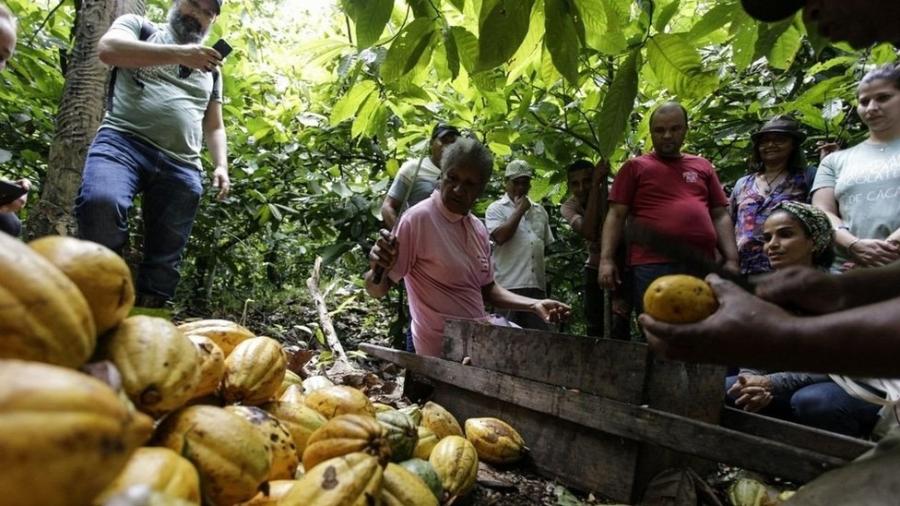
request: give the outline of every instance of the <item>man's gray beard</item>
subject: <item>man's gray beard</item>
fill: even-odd
[[[177,4],[171,7],[168,16],[168,22],[175,40],[179,44],[194,44],[202,42],[208,34],[208,30],[196,30],[200,23],[196,23],[197,27],[192,26],[196,20],[182,15],[177,8]]]

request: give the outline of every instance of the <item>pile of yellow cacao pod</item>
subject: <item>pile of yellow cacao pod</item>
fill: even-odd
[[[203,320],[176,325],[164,318],[128,315],[135,301],[130,269],[118,255],[100,245],[67,237],[48,237],[26,244],[0,233],[0,468],[0,492],[6,505],[243,505],[327,506],[382,504],[388,506],[436,505],[451,502],[473,490],[480,460],[495,464],[513,464],[528,452],[520,435],[505,422],[492,418],[468,419],[464,431],[452,414],[434,402],[397,408],[372,402],[362,391],[315,376],[304,379],[287,369],[286,353],[279,342],[227,320]]]

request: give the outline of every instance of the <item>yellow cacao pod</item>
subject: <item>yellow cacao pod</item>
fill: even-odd
[[[193,397],[200,380],[199,355],[196,346],[171,323],[161,318],[140,315],[126,318],[107,339],[102,348],[101,355],[115,364],[121,375],[125,392],[139,410],[157,416],[180,407]]]
[[[455,417],[443,407],[436,403],[428,401],[421,410],[422,416],[421,424],[430,429],[440,440],[450,435],[463,436],[463,431]]]
[[[473,445],[463,437],[452,435],[440,440],[432,452],[429,461],[440,478],[445,492],[449,494],[451,498],[465,495],[474,488],[478,469],[478,455]]]
[[[86,505],[118,475],[135,449],[146,441],[152,430],[152,420],[145,415],[129,409],[109,386],[94,378],[70,369],[41,363],[15,360],[0,360],[0,480],[1,502],[8,506],[45,506]]]
[[[29,243],[30,247],[57,267],[76,285],[84,296],[90,308],[98,335],[102,335],[116,326],[127,317],[134,304],[135,296],[131,273],[123,258],[111,250],[97,243],[64,236],[45,236]]]
[[[302,392],[302,387],[295,385],[291,385],[278,397],[278,401],[294,403],[298,404],[305,405],[305,397]]]
[[[301,456],[307,445],[307,442],[312,433],[326,423],[327,419],[313,409],[309,408],[304,405],[279,401],[263,404],[261,407],[276,418],[283,423],[290,433],[298,453]]]
[[[330,459],[310,470],[300,479],[280,502],[279,506],[369,506],[378,504],[382,482],[383,472],[377,458],[364,453],[354,453]]]
[[[389,463],[383,472],[382,489],[382,501],[385,506],[438,506],[438,501],[426,484],[416,475],[396,463]]]
[[[200,379],[196,388],[192,396],[194,398],[201,397],[213,394],[217,391],[225,371],[225,358],[224,354],[217,344],[207,337],[199,334],[191,334],[187,336],[197,348],[199,363]]]
[[[334,383],[325,376],[310,376],[302,381],[303,391],[307,395],[317,390],[334,386]]]
[[[240,342],[256,336],[250,330],[234,322],[226,320],[210,319],[183,323],[177,327],[186,334],[197,334],[206,336],[216,343],[227,357]]]
[[[272,463],[266,480],[287,480],[293,478],[299,464],[299,456],[291,435],[285,426],[269,413],[259,408],[251,406],[227,406],[226,410],[237,414],[253,424],[263,436],[269,449]]]
[[[199,476],[193,464],[170,449],[162,447],[143,447],[137,449],[131,457],[123,470],[115,479],[93,502],[98,505],[102,505],[110,498],[125,491],[131,486],[141,484],[149,486],[153,490],[177,498],[196,503],[200,503],[200,493]]]
[[[489,463],[501,465],[514,463],[520,460],[528,451],[523,439],[515,429],[505,422],[496,418],[472,418],[465,421],[466,438],[475,446],[479,459]]]
[[[200,476],[201,490],[204,501],[217,506],[228,506],[253,498],[268,474],[271,462],[265,439],[250,422],[235,414],[214,406],[198,405],[183,408],[168,415],[157,429],[154,438],[155,444],[170,448],[193,463]]]
[[[246,340],[237,345],[225,361],[225,372],[221,387],[221,393],[226,402],[239,402],[243,404],[256,405],[269,401],[277,391],[283,380],[286,369],[286,357],[280,342],[268,337],[255,337]]]
[[[288,388],[292,385],[298,386],[301,394],[303,393],[302,378],[296,373],[286,368],[285,376],[275,396],[276,398],[280,398]]]
[[[277,506],[299,480],[275,480],[269,481],[263,488],[267,490],[261,491],[249,501],[240,503],[234,506]]]
[[[73,368],[83,365],[92,354],[96,343],[96,329],[88,303],[76,285],[54,265],[19,240],[0,232],[0,337],[0,358],[17,359],[43,362]]]
[[[351,414],[338,416],[330,420],[312,434],[308,440],[302,458],[304,469],[308,472],[321,462],[332,458],[357,452],[363,452],[377,457],[383,465],[390,459],[391,451],[384,427],[373,418],[365,416]]]
[[[348,386],[340,385],[322,388],[307,394],[305,401],[306,406],[310,407],[329,419],[344,414],[357,414],[374,417],[375,411],[370,400],[359,390]]]
[[[435,434],[428,428],[421,425],[417,427],[418,437],[416,446],[413,453],[414,457],[419,459],[428,460],[434,447],[435,447],[439,440]]]

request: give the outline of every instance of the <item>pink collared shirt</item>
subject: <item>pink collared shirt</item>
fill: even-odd
[[[436,356],[441,354],[445,318],[452,318],[488,321],[481,289],[494,281],[490,257],[489,235],[482,222],[470,213],[464,216],[452,213],[442,203],[440,194],[437,189],[430,197],[409,209],[402,217],[397,227],[397,260],[388,277],[395,282],[404,279],[408,293],[414,345],[418,354]]]

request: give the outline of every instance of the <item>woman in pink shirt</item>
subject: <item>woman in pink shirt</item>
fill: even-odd
[[[494,282],[491,262],[489,236],[482,222],[469,212],[484,190],[490,178],[493,162],[490,152],[476,140],[464,137],[445,149],[441,160],[442,176],[440,187],[427,199],[407,211],[400,220],[394,234],[382,229],[378,241],[370,253],[371,268],[365,275],[367,292],[377,298],[383,297],[394,283],[404,279],[409,296],[413,343],[417,353],[432,356],[441,355],[444,321],[453,318],[487,321],[488,316],[484,309],[485,301],[499,308],[534,312],[545,321],[554,322],[567,318],[571,312],[569,306],[550,299],[538,300],[514,294]],[[379,284],[374,282],[376,266],[383,268],[385,273]]]

